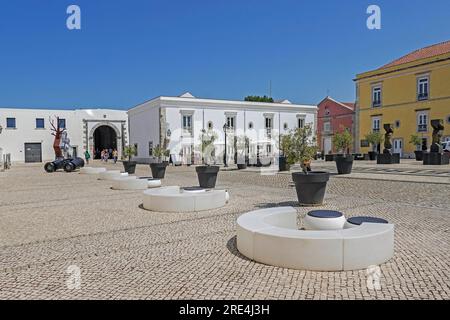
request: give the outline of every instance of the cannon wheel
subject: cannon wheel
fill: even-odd
[[[70,162],[68,162],[64,164],[64,171],[69,173],[73,171],[75,168],[75,166]]]
[[[55,171],[55,165],[51,162],[49,162],[45,164],[44,167],[45,171],[48,173],[54,173]]]

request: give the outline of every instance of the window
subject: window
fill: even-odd
[[[149,156],[152,156],[153,154],[153,141],[150,141],[149,144]]]
[[[298,128],[304,128],[305,123],[305,119],[303,118],[298,118]]]
[[[213,122],[209,121],[207,125],[207,128],[210,130],[214,129],[213,128]]]
[[[182,126],[184,131],[189,133],[192,134],[192,115],[183,115],[182,122]]]
[[[377,107],[381,106],[381,86],[375,86],[377,87],[373,87],[372,92],[372,105],[373,107]]]
[[[426,132],[428,131],[427,120],[427,114],[425,113],[422,113],[418,114],[418,132]]]
[[[6,127],[10,129],[15,129],[16,127],[16,118],[6,118]]]
[[[232,129],[236,128],[235,127],[235,117],[233,116],[227,116],[226,120],[227,128]]]
[[[283,126],[284,130],[288,130],[288,124],[286,123],[285,122]]]
[[[60,130],[61,129],[66,129],[66,119],[60,118],[59,118],[59,122],[58,122]]]
[[[254,127],[253,122],[249,122],[248,127],[250,130],[254,128],[252,127]]]
[[[272,126],[273,118],[269,117],[266,117],[265,120],[265,128],[268,129],[272,129]]]
[[[324,122],[324,126],[323,129],[325,133],[330,133],[331,131],[331,126],[330,122]]]
[[[44,129],[45,127],[45,122],[43,118],[36,118],[36,129]]]
[[[379,132],[380,130],[381,119],[379,118],[373,118],[372,121],[372,128],[374,132]]]
[[[417,88],[418,94],[418,101],[427,100],[429,96],[429,78],[427,77],[420,77],[422,78],[418,78],[418,90]]]

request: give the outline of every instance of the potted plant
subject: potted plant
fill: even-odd
[[[416,147],[416,151],[414,151],[416,161],[423,161],[423,154],[424,150],[420,150],[422,145],[422,138],[415,134],[411,135],[409,143]]]
[[[123,165],[124,167],[124,171],[128,173],[129,174],[134,174],[135,172],[137,162],[135,161],[131,161],[132,156],[135,156],[137,151],[135,147],[136,146],[131,145],[124,147],[123,153],[124,157],[128,158],[128,160],[122,160]]]
[[[196,168],[199,184],[201,188],[206,188],[210,189],[215,187],[217,178],[217,175],[219,171],[219,166],[211,166],[211,160],[215,155],[215,148],[214,143],[217,139],[217,135],[214,131],[210,130],[206,131],[202,129],[201,141],[201,145],[203,160],[204,165],[198,166]]]
[[[317,150],[316,141],[313,135],[313,131],[312,126],[308,125],[297,129],[291,133],[292,144],[291,148],[288,152],[288,158],[295,162],[299,162],[302,168],[302,172],[298,172],[292,173],[292,178],[295,184],[295,186],[299,203],[304,206],[315,206],[323,204],[327,181],[329,180],[329,172],[311,171],[310,164]]]
[[[353,155],[347,152],[351,146],[353,139],[351,134],[348,129],[344,129],[341,133],[336,132],[333,138],[333,144],[337,150],[342,151],[342,154],[336,155],[335,160],[337,168],[338,174],[349,174],[351,173],[354,157]]]
[[[292,140],[291,135],[281,135],[280,144],[279,166],[279,171],[283,172],[284,171],[290,171],[290,166],[294,164],[295,160],[292,153],[290,151],[292,147]]]
[[[365,140],[372,146],[372,151],[370,151],[368,152],[369,156],[369,160],[371,160],[373,161],[377,159],[377,154],[378,154],[377,150],[379,145],[382,143],[383,139],[383,135],[379,132],[373,132],[371,133],[370,133],[365,136]]]
[[[156,158],[157,161],[153,163],[150,163],[151,173],[152,171],[152,177],[155,179],[163,179],[165,176],[166,167],[168,166],[168,162],[165,158],[169,157],[170,152],[171,151],[166,148],[168,141],[166,138],[162,146],[159,145],[152,149],[152,156]]]
[[[235,137],[235,163],[236,163],[239,170],[242,170],[247,168],[248,162],[248,151],[250,140],[247,136],[243,135],[239,135],[241,136]]]

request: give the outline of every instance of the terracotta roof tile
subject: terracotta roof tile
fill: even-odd
[[[444,42],[433,45],[423,48],[417,50],[410,53],[383,66],[378,69],[382,69],[403,64],[411,62],[422,59],[424,59],[436,56],[447,53],[450,53],[450,40],[445,42]]]

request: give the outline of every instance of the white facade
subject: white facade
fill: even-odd
[[[179,160],[184,164],[197,164],[202,162],[200,148],[203,131],[210,129],[215,132],[218,138],[215,142],[215,154],[214,163],[223,164],[225,143],[225,134],[223,128],[225,123],[234,127],[227,131],[227,163],[235,163],[235,151],[237,146],[234,142],[234,137],[240,137],[247,136],[250,140],[250,155],[260,154],[260,156],[277,158],[280,134],[287,134],[291,130],[303,125],[311,125],[316,130],[317,107],[312,105],[303,105],[293,104],[286,100],[280,103],[267,103],[205,99],[194,98],[189,92],[179,97],[159,97],[132,108],[128,112],[130,131],[130,144],[137,145],[138,155],[134,158],[139,162],[146,163],[152,161],[151,148],[163,143],[165,137],[170,140],[168,148],[172,157]]]
[[[27,152],[30,148],[30,144],[39,147],[41,151],[41,162],[53,160],[55,156],[53,148],[54,137],[51,134],[50,118],[56,122],[56,117],[65,119],[66,127],[72,148],[71,152],[83,158],[84,151],[88,149],[92,156],[95,142],[95,133],[97,128],[104,127],[111,128],[111,137],[103,137],[114,141],[114,145],[121,155],[123,145],[128,143],[128,121],[126,111],[103,109],[52,110],[26,109],[12,109],[0,108],[0,125],[2,129],[0,136],[0,146],[4,154],[10,153],[12,162],[25,162]],[[10,125],[15,122],[15,127],[8,127],[8,118],[16,120],[9,120]],[[44,122],[44,128],[37,127]],[[99,139],[103,138],[98,135]]]

